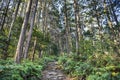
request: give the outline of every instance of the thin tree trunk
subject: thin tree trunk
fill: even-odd
[[[32,4],[32,1],[34,0],[30,0],[28,3],[26,13],[26,15],[24,19],[24,22],[23,22],[21,31],[18,43],[15,56],[15,61],[16,63],[20,63],[22,51],[23,46],[24,42],[25,34],[27,26],[29,20],[30,12]]]
[[[42,49],[40,47],[39,52],[38,58],[41,58],[42,56]]]
[[[26,3],[22,2],[20,6],[19,15],[21,18],[22,16],[23,10],[24,8],[24,4]]]
[[[59,42],[60,54],[63,52],[62,42],[61,37],[60,35],[59,38]]]
[[[4,5],[4,0],[2,0],[0,6],[1,4],[0,8],[0,12],[1,11]]]
[[[35,37],[33,49],[33,53],[31,54],[33,54],[32,59],[32,61],[34,61],[35,55],[35,50],[37,42],[37,37]]]
[[[101,31],[102,30],[102,26],[100,24],[100,17],[101,17],[99,13],[98,14],[97,5],[96,3],[98,2],[94,1],[94,7],[93,5],[95,13],[95,18],[96,18],[99,31],[100,40],[101,46],[101,51],[103,51],[103,49],[102,44],[103,42],[102,39],[103,41]]]
[[[42,2],[40,1],[41,2],[37,2],[39,3],[38,6],[38,12],[36,17],[36,21],[37,27],[38,28],[40,24],[41,13],[42,9],[41,11],[42,7],[41,9],[42,5]],[[42,28],[41,27],[41,29],[42,29]]]
[[[26,1],[22,3],[20,12],[20,16],[22,17],[26,16],[25,15],[27,4],[27,2]]]
[[[19,0],[18,4],[15,11],[13,15],[13,20],[12,20],[9,32],[7,41],[6,46],[6,47],[3,52],[4,53],[4,57],[6,60],[7,56],[6,58],[7,54],[7,53],[10,42],[11,33],[13,25],[17,15],[19,8],[19,7],[21,0]]]
[[[65,1],[65,14],[64,12],[65,15],[64,20],[65,18],[65,23],[66,35],[66,46],[67,52],[69,55],[70,51],[69,38],[69,32],[68,21],[67,16],[68,18],[67,13],[67,4],[66,0]]]
[[[105,0],[104,1],[104,6],[106,13],[105,11],[105,15],[106,15],[108,20],[107,21],[108,25],[110,28],[111,34],[112,32],[111,39],[115,40],[114,39],[115,35],[114,32],[113,25],[110,18],[109,13]],[[112,30],[112,31],[111,32],[111,30]]]
[[[46,30],[45,32],[46,26],[46,3],[47,5],[46,1],[42,4],[45,4],[41,7],[43,7],[42,10],[42,29],[44,36],[45,39]]]
[[[10,28],[8,36],[8,42],[10,40],[12,28],[13,28],[13,25],[16,19],[18,12],[21,1],[22,0],[19,0],[14,13],[13,12],[13,17]]]
[[[35,2],[33,8],[33,12],[32,10],[33,14],[31,18],[31,21],[29,33],[26,46],[25,49],[24,58],[27,58],[28,54],[28,50],[29,48],[30,42],[32,35],[32,33],[34,25],[35,17],[37,8],[38,0],[35,0]]]
[[[4,15],[4,12],[0,15],[0,27],[1,27]],[[3,9],[4,7],[4,0],[2,0],[0,6],[1,4],[0,11],[4,11]]]
[[[80,37],[78,32],[80,32],[78,30],[80,26],[79,25],[79,10],[77,0],[74,0],[74,8],[75,12],[73,13],[75,13],[75,17],[76,29],[76,53],[79,55],[80,54],[79,49],[79,37]]]
[[[3,10],[4,6],[4,0],[2,0],[0,4],[1,6],[0,7],[0,11],[5,11]],[[4,17],[4,13],[1,13],[0,18],[0,26],[1,26],[3,15]]]
[[[6,19],[9,7],[10,1],[12,0],[9,0],[7,4],[7,6],[5,10],[5,14],[4,14],[2,22],[0,26],[0,31],[2,31],[5,23],[5,19]]]
[[[118,27],[119,25],[119,21],[118,23],[117,17],[115,13],[113,5],[111,0],[109,0],[109,1],[111,5],[110,6],[111,11],[112,9],[113,16],[117,25]]]

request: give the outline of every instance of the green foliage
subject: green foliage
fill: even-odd
[[[80,77],[85,76],[86,76],[90,74],[93,68],[93,66],[88,63],[81,62],[77,62],[79,63],[76,63],[74,74],[76,76],[82,76]]]
[[[41,74],[42,70],[46,67],[48,62],[55,61],[56,57],[55,59],[55,56],[49,56],[43,55],[43,57],[39,59],[37,59],[33,62],[32,62],[28,60],[24,60],[20,63],[22,64],[18,64],[14,63],[14,61],[10,59],[4,60],[0,60],[0,80],[40,80],[41,78]]]
[[[86,57],[92,54],[93,52],[93,50],[95,50],[94,46],[91,45],[93,44],[92,40],[84,40],[84,39],[80,41],[80,45],[81,45],[80,49],[80,53],[83,55],[86,55]]]
[[[44,57],[39,59],[39,64],[44,65],[42,66],[46,67],[47,63],[53,61],[54,61],[54,57],[48,57],[44,56]],[[36,61],[35,60],[35,62],[36,62]]]
[[[33,29],[33,34],[31,42],[32,46],[33,45],[35,38],[37,38],[37,40],[36,51],[40,52],[38,51],[40,50],[45,51],[45,50],[47,47],[49,43],[50,42],[46,40],[50,40],[48,38],[44,37],[44,33],[43,35],[42,31],[35,29]],[[32,47],[30,44],[30,48],[32,49]]]
[[[0,56],[4,55],[3,54],[3,50],[7,49],[6,48],[7,42],[7,36],[5,32],[1,31],[0,34]]]
[[[57,45],[55,43],[51,43],[50,45],[51,51],[52,54],[57,55],[59,51]]]
[[[41,77],[41,72],[43,68],[43,66],[42,65],[38,65],[38,63],[34,63],[29,61],[25,61],[21,64],[16,64],[12,61],[7,61],[9,62],[5,61],[1,61],[0,64],[1,64],[0,67],[0,79],[3,80],[26,80],[24,79],[31,80],[39,80]]]
[[[12,53],[15,53],[17,44],[18,43],[19,35],[21,30],[22,22],[23,24],[23,19],[21,17],[17,17],[13,25],[13,27],[11,33],[10,42],[8,44],[4,44],[4,46],[9,45],[8,50],[7,52],[9,56],[13,56],[14,54]],[[6,37],[6,41],[8,38],[9,37]],[[2,39],[4,39],[3,37]],[[9,32],[9,31],[8,30],[8,32]],[[7,34],[8,36],[8,33]]]
[[[35,36],[36,38],[37,36],[37,45],[36,50],[39,50],[41,48],[42,51],[46,51],[46,52],[51,50],[51,52],[49,53],[53,54],[57,54],[58,53],[58,49],[57,45],[50,40],[50,35],[48,34],[46,34],[39,30],[35,29],[33,31],[33,40]]]
[[[119,80],[120,79],[120,75],[119,70],[120,70],[120,66],[119,65],[117,66],[111,66],[100,68],[94,68],[92,73],[87,77],[87,80]],[[118,71],[115,70],[118,69]]]
[[[71,53],[73,54],[67,55],[65,54],[64,56],[60,56],[58,59],[59,64],[63,67],[62,68],[66,74],[68,74],[73,77],[77,77],[88,80],[119,80],[120,78],[120,61],[118,57],[113,55],[114,54],[103,54],[105,55],[98,53],[97,53],[87,57],[87,59],[82,58],[86,55],[76,56],[78,55]]]
[[[36,29],[34,29],[33,33],[33,37],[37,37],[39,42],[39,44],[44,45],[46,45],[50,43],[50,36],[48,35],[43,35],[45,34],[41,31]]]
[[[19,38],[20,30],[21,32],[21,27],[23,22],[23,18],[21,17],[17,17],[16,20],[13,25],[12,34],[10,34],[14,37]],[[11,39],[12,39],[12,38],[11,37]]]
[[[4,48],[6,43],[7,37],[5,36],[0,35],[0,48]]]

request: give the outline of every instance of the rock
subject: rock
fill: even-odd
[[[65,78],[66,77],[60,76],[59,75],[58,80],[64,80]]]
[[[64,80],[65,78],[66,77],[62,74],[59,74],[58,76],[57,74],[58,80]]]
[[[58,80],[56,76],[49,78],[49,80]]]
[[[42,73],[42,80],[70,80],[68,79],[67,79],[60,69],[56,69],[56,66],[58,66],[58,63],[56,62],[51,62],[47,64],[49,65],[48,66]]]
[[[52,71],[53,72],[48,72],[49,75],[57,75],[57,73]]]

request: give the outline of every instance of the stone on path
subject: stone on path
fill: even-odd
[[[57,62],[49,62],[46,69],[42,72],[42,79],[40,80],[70,80],[68,79],[67,78],[63,73],[61,70],[57,69],[56,68],[57,64],[58,66]]]

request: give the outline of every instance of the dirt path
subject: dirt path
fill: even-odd
[[[42,72],[42,80],[71,80],[69,79],[64,75],[66,74],[62,74],[64,73],[60,70],[56,68],[58,64],[56,63],[58,62],[49,62],[46,69]]]

